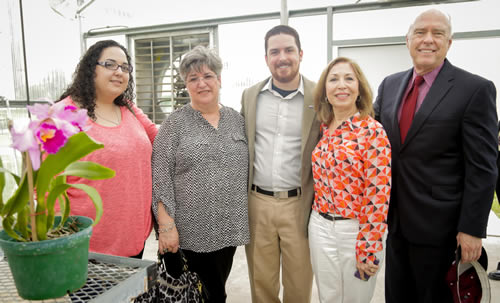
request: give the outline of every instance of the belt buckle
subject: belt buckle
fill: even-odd
[[[273,192],[273,196],[275,199],[279,199],[280,197],[280,192]]]

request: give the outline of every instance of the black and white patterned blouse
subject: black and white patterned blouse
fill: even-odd
[[[173,113],[163,122],[154,142],[152,160],[153,182],[153,212],[158,219],[158,203],[162,202],[169,215],[174,219],[179,233],[180,248],[198,252],[210,252],[227,247],[247,244],[250,238],[249,234],[247,202],[248,150],[243,117],[233,109],[222,106],[220,110],[220,118],[217,130],[196,110],[189,103]]]

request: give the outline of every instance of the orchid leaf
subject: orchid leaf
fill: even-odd
[[[83,178],[91,180],[95,180],[106,179],[111,178],[115,176],[115,171],[109,168],[103,166],[94,162],[83,161],[80,161],[69,164],[65,171],[59,175],[64,176],[74,176]]]
[[[87,194],[94,204],[94,206],[96,210],[96,214],[93,225],[94,226],[99,222],[102,216],[103,210],[102,200],[101,197],[96,189],[88,185],[84,184],[67,184],[74,188],[82,190]]]
[[[61,210],[65,210],[61,212],[61,218],[60,227],[64,226],[64,224],[68,218],[70,214],[70,202],[66,192],[62,195],[63,201],[62,206],[61,206]],[[59,199],[59,204],[61,205],[61,199]]]
[[[56,175],[61,173],[67,166],[96,150],[104,147],[104,145],[97,143],[84,132],[80,132],[70,137],[64,146],[55,154],[49,154],[42,163],[38,172],[38,176],[36,186],[38,202],[43,199],[45,199],[45,194],[51,181]]]
[[[48,215],[47,217],[46,228],[49,229],[53,227],[55,214],[54,208],[55,204],[57,198],[61,199],[63,197],[63,193],[71,186],[68,184],[59,184],[53,188],[48,196],[46,201],[47,203]],[[64,225],[64,223],[62,219],[60,226]]]
[[[71,187],[82,190],[88,195],[94,204],[96,210],[96,214],[93,226],[97,224],[102,216],[103,210],[102,204],[102,200],[99,194],[96,189],[90,186],[83,184],[60,184],[53,189],[47,198],[47,207],[49,210],[54,208],[55,203],[58,196],[60,202],[63,195],[65,204],[64,211],[62,215],[61,222],[56,229],[58,229],[63,226],[69,214],[69,199],[65,193],[67,189]]]
[[[11,216],[7,217],[5,217],[2,221],[2,226],[4,231],[12,238],[18,241],[22,242],[26,242],[28,240],[21,237],[15,232],[13,228],[14,222],[15,221],[13,217]]]
[[[64,146],[55,154],[49,154],[42,163],[39,170],[36,184],[37,198],[37,215],[36,220],[37,234],[40,240],[46,239],[46,233],[51,226],[49,226],[47,209],[46,196],[50,185],[54,178],[70,165],[90,153],[105,146],[99,144],[93,140],[84,132],[80,132],[70,137]],[[84,173],[81,169],[79,173]]]
[[[6,174],[10,174],[14,179],[17,185],[19,186],[20,182],[20,177],[13,173],[9,170],[4,168],[0,156],[0,213],[4,213],[2,211],[5,204],[4,203],[3,194],[5,187],[5,176]]]
[[[66,191],[70,188],[82,190],[88,195],[94,204],[96,211],[94,225],[98,223],[102,216],[103,210],[103,204],[100,195],[93,187],[83,184],[67,184],[66,176],[73,176],[93,180],[112,178],[116,174],[113,170],[96,163],[80,161],[83,157],[104,146],[91,138],[84,132],[78,132],[85,128],[89,120],[86,112],[60,102],[52,105],[47,104],[32,106],[28,108],[34,117],[27,127],[15,124],[11,129],[12,146],[23,154],[23,161],[33,178],[33,184],[28,185],[26,173],[20,178],[4,168],[0,158],[0,195],[5,191],[6,174],[12,175],[18,186],[12,195],[6,202],[0,197],[0,213],[5,232],[13,239],[19,241],[31,241],[32,233],[36,232],[38,240],[47,240],[47,232],[53,229],[55,214],[55,203],[59,203],[61,214],[61,226],[67,220],[70,214],[70,200]],[[36,197],[36,209],[33,208],[32,200]],[[49,153],[45,156],[41,158],[41,153]]]
[[[1,172],[3,176],[6,173],[10,174],[14,179],[17,185],[19,185],[21,179],[18,175],[3,167],[0,167],[0,174]]]
[[[4,205],[3,196],[3,194],[5,186],[5,173],[2,171],[0,171],[0,214],[2,210]],[[3,163],[0,156],[0,169],[4,170],[3,169]]]
[[[65,184],[66,182],[66,176],[58,175],[54,180],[53,184],[52,184],[54,187],[61,184]]]
[[[47,196],[47,220],[46,225],[48,230],[52,228],[53,228],[55,216],[55,201],[57,201],[58,200],[54,200],[54,202],[49,202]],[[66,184],[66,177],[64,176],[58,175],[50,184],[49,189],[49,193],[52,193],[53,189],[58,186],[62,184]],[[63,199],[63,195],[59,195],[59,199]],[[58,204],[61,205],[61,203]],[[57,227],[56,230],[58,229]]]
[[[36,225],[36,233],[39,241],[46,240],[47,238],[47,230],[48,232],[47,223],[47,210],[46,203],[43,199],[42,201],[38,200],[37,202],[36,209],[36,213],[31,215],[35,215]]]
[[[28,196],[29,198],[28,189],[28,184],[26,174],[25,174],[22,179],[19,186],[14,193],[9,199],[2,209],[2,216],[7,217],[12,215],[22,210],[24,206],[28,203]]]
[[[19,232],[21,236],[25,239],[29,239],[30,237],[30,231],[28,228],[30,210],[28,205],[24,205],[26,206],[17,214],[17,220],[15,226],[15,230]]]

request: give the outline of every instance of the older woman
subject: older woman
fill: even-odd
[[[96,188],[103,199],[103,215],[99,224],[94,227],[90,243],[90,250],[95,252],[130,257],[142,258],[145,242],[151,232],[152,226],[151,203],[152,188],[151,165],[152,143],[157,133],[157,127],[131,101],[134,96],[131,59],[125,47],[112,40],[98,41],[89,48],[80,61],[75,72],[73,82],[61,97],[61,101],[86,109],[91,121],[91,127],[87,132],[89,136],[104,144],[104,148],[87,155],[83,160],[96,162],[116,170],[115,178],[104,180],[90,180],[74,177],[68,177],[72,183],[86,183]],[[68,194],[72,202],[71,215],[95,216],[95,209],[90,199],[81,191],[69,189]]]
[[[322,137],[313,152],[312,160],[315,196],[309,226],[309,239],[312,265],[315,276],[321,302],[370,302],[374,290],[377,274],[383,254],[383,244],[389,200],[391,173],[390,164],[391,154],[389,141],[385,132],[381,125],[373,119],[372,94],[368,83],[359,66],[348,58],[339,57],[331,62],[322,73],[315,91],[314,107],[322,124]]]
[[[159,252],[176,252],[180,245],[187,258],[189,269],[198,273],[210,296],[209,302],[224,302],[226,297],[225,290],[225,283],[229,275],[236,246],[243,245],[249,242],[247,204],[248,149],[244,129],[244,118],[234,110],[219,104],[222,61],[213,51],[199,45],[184,55],[180,65],[180,75],[185,82],[191,102],[173,113],[163,122],[153,147],[153,210],[159,224]],[[172,254],[165,254],[167,263],[169,259]]]

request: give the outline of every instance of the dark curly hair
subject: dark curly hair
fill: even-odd
[[[94,120],[96,119],[94,112],[96,104],[96,100],[95,79],[96,75],[95,70],[99,59],[103,50],[110,47],[118,47],[122,49],[126,56],[128,64],[131,64],[131,58],[126,48],[114,40],[103,40],[105,41],[100,41],[91,46],[83,56],[77,66],[73,75],[73,81],[59,99],[59,101],[69,96],[81,107],[87,109],[89,117]],[[114,100],[114,105],[131,107],[134,96],[134,80],[132,74],[129,74],[129,81],[126,90]]]

